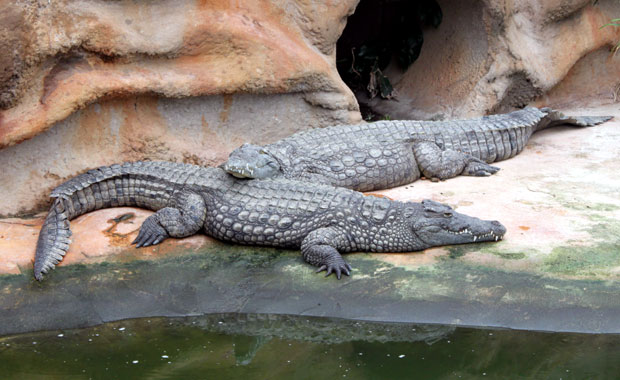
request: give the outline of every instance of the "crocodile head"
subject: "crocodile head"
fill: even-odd
[[[424,200],[421,204],[421,211],[413,212],[412,228],[417,237],[428,247],[489,241],[497,241],[503,238],[507,228],[497,221],[489,221],[469,216],[456,212],[449,206],[430,200]]]
[[[235,149],[230,155],[227,162],[221,167],[228,173],[238,178],[249,178],[262,179],[275,177],[281,174],[280,165],[276,159],[264,150],[262,146],[247,143]]]

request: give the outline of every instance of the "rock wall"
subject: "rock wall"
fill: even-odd
[[[229,151],[245,141],[269,142],[305,128],[360,121],[358,106],[353,94],[340,78],[335,67],[335,44],[358,0],[332,1],[297,0],[183,1],[169,0],[147,1],[63,0],[59,1],[0,1],[0,96],[0,149],[0,164],[3,168],[0,190],[5,196],[0,203],[0,216],[39,208],[46,203],[49,190],[67,178],[87,169],[120,161],[143,159],[163,159],[213,165],[223,160]]]
[[[0,150],[0,164],[2,168],[0,179],[0,191],[5,195],[0,201],[0,215],[31,210],[43,210],[49,205],[48,196],[53,188],[73,176],[90,168],[126,161],[146,159],[182,162],[211,166],[221,163],[228,155],[231,150],[247,141],[275,141],[321,120],[329,120],[330,110],[314,107],[297,94],[283,94],[265,95],[238,94],[232,95],[194,97],[175,99],[144,95],[114,99],[98,102],[75,112],[46,131],[22,143]],[[302,119],[296,115],[310,115],[315,121],[300,126]]]
[[[334,46],[348,15],[354,10],[357,0],[336,2],[332,7],[317,1],[186,1],[163,0],[155,2],[66,0],[50,2],[44,1],[5,2],[3,6],[2,50],[9,52],[2,63],[2,78],[0,146],[12,145],[39,133],[83,106],[103,97],[149,93],[172,97],[178,97],[246,92],[253,93],[313,93],[312,103],[338,112],[332,118],[336,120],[348,120],[353,116],[348,113],[357,109],[356,103],[334,69],[333,60]],[[317,96],[316,92],[337,94],[337,96]]]
[[[393,118],[434,118],[438,119],[477,116],[487,113],[505,112],[535,102],[553,106],[570,104],[570,99],[582,99],[598,97],[600,101],[616,101],[612,89],[619,84],[620,55],[614,55],[609,51],[620,39],[620,28],[599,28],[614,18],[620,17],[620,2],[616,0],[602,0],[595,2],[590,0],[516,1],[438,0],[444,15],[440,28],[425,30],[425,39],[420,58],[404,72],[394,67],[387,68],[388,74],[397,91],[397,101],[383,101],[377,98],[369,103],[374,109]],[[583,68],[571,73],[570,83],[560,85],[578,61]],[[562,88],[563,94],[556,91],[552,97],[542,97],[555,87]]]

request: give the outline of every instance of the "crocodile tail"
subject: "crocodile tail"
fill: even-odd
[[[44,272],[46,273],[62,260],[69,247],[71,233],[69,223],[69,219],[64,199],[57,198],[53,203],[51,208],[42,226],[37,242],[34,267],[34,275],[37,280],[42,280]]]
[[[613,116],[567,116],[560,112],[547,107],[540,109],[547,114],[538,125],[536,131],[560,125],[569,125],[581,127],[588,127],[597,125],[605,122],[613,118]]]
[[[114,165],[91,170],[64,183],[52,191],[51,197],[55,198],[48,214],[43,224],[37,243],[34,266],[34,275],[37,280],[41,280],[42,276],[62,260],[69,247],[71,234],[69,221],[88,212],[105,208],[123,206],[137,206],[155,210],[165,206],[170,192],[165,181],[155,181],[145,173],[159,169],[160,175],[166,168],[167,163],[147,162],[134,162],[121,165]],[[158,196],[144,196],[149,194]]]
[[[127,171],[127,164],[122,166],[116,165],[94,169],[73,178],[54,189],[50,197],[55,198],[41,229],[38,239],[35,253],[34,272],[35,278],[40,281],[46,273],[62,260],[69,247],[71,234],[69,221],[74,218],[87,212],[107,206],[103,203],[102,191],[104,186],[108,191],[107,181],[111,179],[113,185],[115,177],[120,177],[122,173]],[[109,198],[109,192],[107,192],[108,203],[110,204]]]

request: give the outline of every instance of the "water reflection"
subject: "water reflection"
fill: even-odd
[[[614,379],[620,372],[620,335],[557,334],[499,330],[466,329],[435,325],[387,324],[316,318],[264,315],[211,315],[203,317],[174,319],[143,319],[117,322],[80,330],[54,331],[0,338],[0,371],[3,379],[33,378],[50,379],[81,378],[218,379],[279,379],[344,378],[367,379],[421,378],[427,379],[462,378],[499,378]]]

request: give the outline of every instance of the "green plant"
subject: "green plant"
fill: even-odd
[[[620,18],[616,18],[614,19],[613,19],[608,23],[600,27],[600,29],[604,28],[609,26],[620,27]],[[617,53],[620,48],[620,41],[618,41],[618,42],[612,49],[613,54]]]

